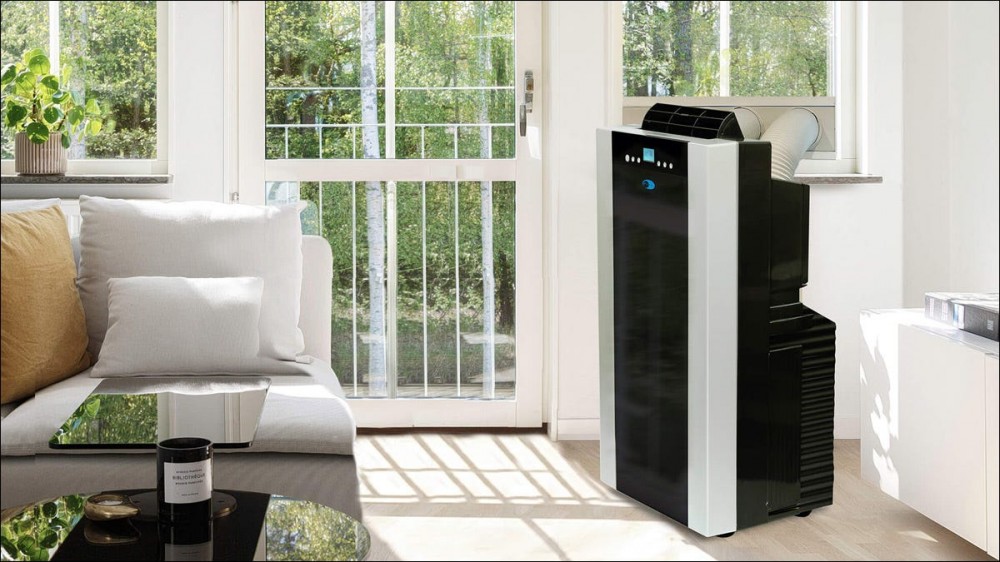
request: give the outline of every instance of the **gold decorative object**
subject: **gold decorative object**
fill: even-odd
[[[116,493],[103,493],[94,495],[87,499],[84,507],[84,511],[86,518],[96,522],[109,521],[134,517],[140,513],[139,507],[133,504],[127,495]]]

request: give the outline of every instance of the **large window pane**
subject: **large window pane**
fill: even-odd
[[[265,6],[266,136],[266,158],[379,158],[384,157],[384,78],[384,2],[332,1],[302,2],[298,1],[268,1]],[[362,34],[364,25],[371,26],[375,51],[370,60],[376,64],[374,87],[362,92]],[[366,155],[363,144],[362,98],[366,96],[372,96],[378,117],[371,124],[378,133],[381,142],[370,145]],[[362,22],[362,5],[366,19]]]
[[[831,56],[829,47],[832,30],[831,2],[811,1],[762,1],[736,0],[729,2],[697,1],[624,1],[623,84],[625,96],[828,96],[832,85],[829,75]]]
[[[19,61],[24,53],[35,48],[42,48],[48,53],[49,37],[48,2],[16,1],[5,1],[0,4],[0,63],[0,67]],[[0,157],[11,160],[14,156],[14,140],[13,131],[9,131],[4,122],[2,129],[2,140],[0,140]]]
[[[273,159],[325,158],[513,158],[514,141],[515,93],[513,30],[514,2],[396,2],[392,20],[395,25],[386,30],[384,2],[303,2],[269,1],[266,5],[266,157]],[[364,69],[375,64],[375,83],[363,83]],[[392,89],[394,104],[386,112],[387,88]],[[367,118],[363,109],[367,102],[376,110]],[[369,44],[361,40],[367,28],[373,37]],[[387,77],[386,68],[396,69]]]
[[[626,96],[719,96],[719,3],[712,1],[625,1],[624,5],[623,64],[624,90]]]
[[[833,95],[827,92],[831,84],[828,78],[830,19],[830,7],[828,2],[805,1],[742,1],[732,3],[730,51],[731,69],[731,96],[800,96],[811,97]]]
[[[70,158],[127,158],[156,159],[156,110],[157,94],[156,47],[157,14],[156,1],[86,1],[60,2],[60,23],[61,67],[71,67],[69,87],[83,91],[88,99],[95,99],[106,112],[104,126],[99,134],[82,142],[76,142],[70,150]]]
[[[396,158],[513,158],[513,147],[505,144],[494,152],[491,137],[504,134],[507,128],[492,125],[513,125],[515,112],[513,31],[514,27],[514,2],[426,2],[404,1],[397,3],[396,50],[396,122],[410,126],[396,126],[396,135],[405,141],[397,144]],[[477,126],[457,127],[464,124]]]
[[[104,111],[103,128],[98,134],[84,140],[76,139],[70,149],[68,158],[129,159],[156,159],[157,49],[157,10],[155,0],[141,1],[63,1],[55,4],[59,14],[58,22],[52,22],[49,17],[50,2],[12,1],[2,3],[2,63],[6,64],[20,58],[28,49],[40,48],[50,53],[50,24],[58,23],[59,70],[63,77],[70,76],[66,86],[98,102]],[[4,127],[2,157],[11,159],[13,136]]]
[[[344,182],[267,182],[266,193],[268,204],[305,204],[302,214],[303,233],[323,235],[330,243],[333,253],[332,365],[349,397],[381,397],[391,394],[385,357],[390,345],[396,345],[396,396],[414,398],[513,398],[515,386],[514,305],[515,184],[511,182],[400,182],[395,185],[397,227],[394,239],[386,230],[386,183]],[[386,302],[386,280],[391,271],[385,248],[396,241],[396,302]],[[390,306],[395,308],[396,342],[387,341]],[[381,226],[369,228],[370,220],[381,221]],[[370,261],[371,251],[382,255]]]

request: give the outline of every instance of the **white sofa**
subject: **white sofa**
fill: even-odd
[[[316,501],[361,519],[356,466],[352,455],[356,426],[341,388],[329,364],[332,260],[329,244],[320,237],[306,235],[303,239],[303,277],[299,326],[305,339],[305,353],[313,358],[312,364],[303,364],[299,375],[274,375],[254,442],[249,449],[216,450],[214,472],[214,487],[272,493]],[[89,370],[47,388],[13,408],[5,406],[0,427],[0,506],[6,508],[66,494],[119,489],[155,487],[155,450],[116,451],[54,451],[47,446],[49,438],[101,380],[89,377]]]

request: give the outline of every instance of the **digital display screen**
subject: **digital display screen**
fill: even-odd
[[[655,153],[653,148],[643,148],[643,162],[655,162]]]

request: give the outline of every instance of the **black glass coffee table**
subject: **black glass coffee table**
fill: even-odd
[[[130,519],[99,523],[84,518],[84,507],[89,494],[64,496],[39,502],[6,516],[2,523],[2,559],[7,560],[356,560],[365,559],[370,547],[370,535],[362,523],[337,510],[312,502],[280,496],[241,491],[227,490],[238,501],[238,508],[227,515],[199,525],[164,527],[155,520],[155,504],[144,506],[142,514]],[[148,490],[129,490],[121,492],[132,497],[148,496]]]
[[[255,376],[200,376],[196,377],[137,377],[106,379],[101,382],[50,438],[49,447],[53,449],[131,449],[154,448],[158,442],[174,437],[199,437],[211,440],[215,448],[245,448],[252,445],[270,383],[270,378]]]

